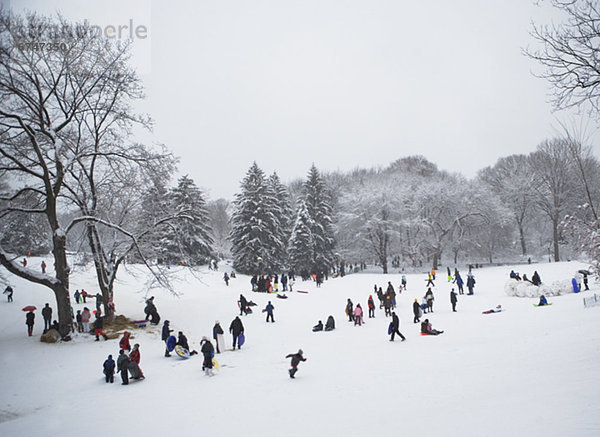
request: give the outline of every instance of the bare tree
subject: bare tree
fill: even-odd
[[[600,106],[600,65],[598,61],[600,57],[600,6],[596,0],[551,0],[552,5],[566,15],[566,22],[558,25],[533,25],[532,36],[542,47],[536,50],[526,50],[525,54],[540,63],[546,69],[538,76],[548,80],[554,89],[553,104],[558,109],[575,107],[588,102],[591,106],[591,113],[594,118],[598,118]]]

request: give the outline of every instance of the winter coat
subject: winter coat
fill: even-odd
[[[233,334],[234,336],[238,336],[239,334],[244,332],[244,328],[242,322],[239,318],[240,317],[236,317],[231,323],[230,327],[229,328],[229,332]]]
[[[90,321],[91,317],[91,313],[89,310],[85,309],[84,309],[81,314],[81,319],[83,323],[87,323]]]
[[[452,304],[458,303],[457,302],[457,297],[455,292],[453,290],[450,294],[450,299]]]
[[[131,362],[134,362],[138,364],[139,365],[141,358],[141,356],[139,350],[134,348],[134,350],[130,353],[129,358]]]
[[[217,323],[213,328],[213,337],[216,341],[218,335],[220,335],[224,333],[223,329],[221,328],[220,324]]]
[[[418,316],[420,312],[420,306],[418,302],[414,302],[413,305],[413,312],[415,316]]]
[[[117,367],[119,371],[127,371],[130,360],[129,356],[125,353],[124,354],[120,354],[117,360]]]
[[[463,279],[461,279],[463,278],[459,276],[457,277],[456,278],[456,283],[459,287],[463,285],[464,283]]]
[[[127,351],[131,350],[131,348],[129,340],[129,336],[125,336],[125,334],[121,339],[119,343],[121,349],[123,350],[127,350]]]
[[[182,334],[181,333],[178,337],[178,339],[176,345],[179,345],[185,349],[188,350],[190,349],[188,343],[186,336]]]
[[[323,325],[321,321],[319,321],[319,323],[312,328],[312,331],[315,332],[323,331]]]
[[[371,296],[368,300],[368,308],[370,309],[374,309],[375,307],[374,301]]]
[[[202,345],[201,350],[201,352],[205,355],[209,355],[212,359],[212,357],[214,354],[214,348],[211,342],[207,340],[205,340]]]
[[[335,329],[335,322],[333,317],[331,316],[329,316],[326,323],[325,330],[328,331]]]
[[[51,320],[52,316],[52,308],[48,307],[44,307],[41,312],[44,319],[45,320]]]
[[[163,341],[166,341],[170,336],[172,331],[173,330],[169,329],[169,324],[165,322],[163,325],[162,329],[162,333],[161,337]]]
[[[348,315],[349,315],[353,313],[353,304],[351,300],[349,298],[346,307],[346,308]]]
[[[32,312],[28,312],[26,315],[26,325],[29,326],[33,326],[34,324],[35,314]]]
[[[94,322],[94,328],[95,330],[100,329],[100,330],[103,329],[103,321],[104,317],[102,316],[97,316],[95,321]]]
[[[296,367],[299,363],[301,361],[306,361],[306,357],[305,359],[302,355],[303,354],[297,353],[293,354],[289,354],[284,358],[291,358],[291,365],[292,367]]]
[[[400,321],[397,315],[396,314],[392,314],[392,325],[395,330],[399,329],[400,323]]]
[[[354,309],[354,313],[353,311],[354,316],[359,318],[362,319],[363,315],[362,307],[358,306]]]
[[[429,333],[428,324],[427,322],[423,321],[421,324],[421,333],[425,333],[425,334]]]
[[[434,300],[434,296],[432,291],[430,290],[426,293],[425,297],[427,301],[432,301]]]
[[[115,368],[115,361],[111,358],[110,358],[106,360],[105,361],[103,365],[104,373],[107,374],[114,374]]]
[[[475,283],[475,280],[473,276],[469,276],[467,280],[467,284],[466,284],[468,288],[470,288],[474,287]]]
[[[242,308],[246,308],[248,304],[247,299],[242,295],[240,295],[240,300],[239,300],[241,309]]]
[[[270,303],[265,307],[267,308],[265,308],[268,314],[272,314],[274,309],[274,306]]]

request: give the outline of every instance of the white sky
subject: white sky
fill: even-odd
[[[347,170],[357,167],[384,166],[403,156],[421,154],[445,170],[460,172],[469,177],[501,156],[532,151],[543,140],[556,134],[559,120],[573,122],[568,114],[551,112],[548,83],[531,75],[531,71],[540,68],[520,52],[533,42],[528,33],[532,21],[549,21],[552,12],[530,0],[381,1],[282,0],[262,1],[130,1],[24,0],[9,2],[13,10],[29,9],[49,14],[59,11],[68,18],[103,24],[147,25],[149,38],[134,41],[135,59],[147,87],[148,99],[142,108],[156,120],[153,141],[164,143],[181,158],[180,169],[208,191],[210,198],[232,197],[253,160],[268,173],[276,171],[284,181],[304,176],[313,161],[321,170]]]

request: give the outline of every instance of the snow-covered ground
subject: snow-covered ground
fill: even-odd
[[[355,274],[327,281],[319,290],[311,283],[296,282],[295,289],[308,290],[307,294],[292,292],[287,300],[248,291],[250,278],[240,275],[226,287],[222,279],[224,264],[219,272],[203,271],[198,277],[182,270],[176,285],[179,298],[159,290],[152,291],[161,318],[170,320],[175,333],[182,329],[196,350],[203,335],[210,337],[215,320],[219,320],[226,331],[238,311],[236,302],[240,293],[259,304],[254,314],[243,317],[247,340],[242,349],[217,355],[222,370],[213,378],[203,375],[200,355],[187,360],[163,357],[164,345],[160,338],[160,326],[134,332],[134,343],[140,343],[145,380],[122,386],[118,374],[113,385],[104,383],[101,366],[108,354],[118,355],[118,340],[94,342],[93,335],[76,335],[72,342],[49,345],[38,341],[43,325],[40,309],[46,301],[56,307],[51,291],[11,276],[3,270],[15,288],[14,303],[0,302],[0,436],[162,436],[166,435],[251,436],[317,436],[423,435],[432,436],[569,436],[600,435],[600,307],[584,309],[582,298],[600,290],[599,286],[590,280],[591,291],[548,298],[553,306],[534,308],[537,299],[506,296],[504,288],[511,266],[475,270],[477,282],[475,296],[460,295],[456,314],[451,311],[449,292],[451,287],[442,271],[436,282],[434,312],[428,315],[435,328],[446,331],[440,336],[421,336],[412,319],[412,302],[425,294],[425,274],[408,275],[408,290],[398,297],[398,312],[407,341],[390,342],[383,310],[359,328],[348,322],[344,312],[347,297],[365,308],[374,284],[385,288],[389,280],[397,290],[401,275]],[[123,271],[116,287],[116,311],[133,319],[143,318],[143,271],[130,266],[138,276]],[[530,278],[536,268],[544,282],[566,279],[585,264],[574,262],[513,267]],[[72,290],[84,288],[93,294],[97,291],[93,269],[73,274]],[[308,360],[300,365],[296,380],[288,378],[289,361],[283,357],[302,348]],[[27,337],[23,306],[37,305],[34,337]],[[311,327],[331,314],[336,318],[336,331],[313,333]],[[270,299],[275,306],[275,324],[267,323],[261,310]],[[482,311],[501,304],[505,312],[483,316]],[[29,265],[38,266],[41,260],[32,258]]]

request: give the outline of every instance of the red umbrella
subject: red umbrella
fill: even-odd
[[[22,311],[28,312],[29,311],[33,311],[37,309],[35,306],[31,305],[30,305],[28,306],[27,306],[23,308],[22,307]]]

